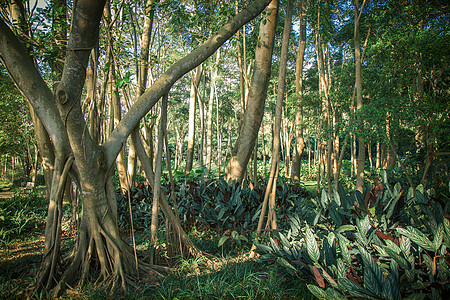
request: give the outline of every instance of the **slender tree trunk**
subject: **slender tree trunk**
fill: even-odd
[[[376,152],[376,167],[377,169],[381,167],[381,154],[380,143],[381,142],[377,141],[376,146],[377,151]]]
[[[237,52],[237,56],[239,72],[239,76],[240,98],[240,103],[241,107],[240,114],[240,122],[239,129],[240,127],[241,129],[244,118],[246,104],[245,97],[245,87],[244,74],[246,71],[243,65],[243,59],[242,50],[243,52],[241,41],[241,35],[245,37],[245,31],[243,35],[240,28],[237,33],[236,36],[237,41],[236,46]],[[235,2],[235,12],[237,13],[239,9],[239,1],[237,0]],[[244,52],[246,51],[244,47]]]
[[[222,156],[222,133],[220,121],[219,116],[219,107],[220,107],[219,103],[219,99],[216,93],[216,123],[217,145],[217,169],[219,179],[221,176]]]
[[[281,50],[278,83],[277,98],[275,112],[275,117],[271,166],[268,185],[267,184],[257,229],[257,233],[260,234],[262,229],[263,220],[264,220],[267,203],[269,196],[271,194],[268,211],[268,218],[266,228],[276,229],[277,227],[276,220],[275,203],[276,183],[278,175],[280,156],[279,150],[280,146],[280,137],[284,96],[286,75],[288,49],[291,30],[293,7],[293,0],[289,0],[286,15],[283,32],[282,46]]]
[[[263,115],[266,95],[268,83],[270,78],[272,54],[275,32],[277,9],[278,4],[276,0],[273,0],[265,10],[266,14],[264,20],[260,26],[259,41],[255,53],[255,66],[252,79],[247,106],[249,108],[245,111],[243,126],[239,133],[238,139],[227,167],[227,172],[226,181],[230,183],[234,180],[242,181],[246,171],[249,158],[252,153]]]
[[[266,152],[265,141],[264,126],[264,122],[261,123],[261,125],[262,147],[263,165],[263,174],[265,175],[267,173]]]
[[[158,139],[156,156],[155,167],[155,179],[153,187],[153,199],[152,210],[151,229],[150,238],[151,250],[153,254],[157,241],[159,210],[159,200],[161,196],[161,185],[162,163],[162,156],[164,140],[164,133],[167,121],[167,107],[168,95],[165,95],[162,102],[158,133]],[[154,258],[151,254],[151,263],[154,264]]]
[[[188,141],[188,145],[186,157],[186,163],[185,172],[188,173],[192,170],[193,166],[194,151],[195,137],[195,119],[196,105],[196,101],[198,86],[200,81],[202,70],[201,64],[196,69],[195,75],[193,75],[191,82],[190,100],[189,113],[189,122]]]
[[[368,151],[368,155],[370,167],[371,171],[373,168],[372,152],[372,145],[371,141],[369,141],[367,147]]]
[[[304,56],[306,45],[306,22],[305,18],[307,5],[306,0],[301,0],[300,5],[299,3],[300,8],[299,41],[298,47],[296,55],[296,85],[297,107],[297,111],[295,119],[295,140],[294,153],[293,157],[292,166],[291,179],[294,181],[300,181],[301,162],[301,158],[305,145],[303,135],[303,128],[302,121],[303,123],[302,100],[303,66]]]
[[[210,95],[208,105],[207,133],[206,157],[206,162],[207,174],[209,177],[211,167],[212,147],[212,129],[213,111],[213,107],[215,92],[216,87],[215,87],[217,75],[217,71],[220,60],[220,47],[216,53],[216,59],[214,64],[212,64],[211,69]]]
[[[360,19],[366,0],[364,0],[360,10],[359,5],[359,0],[354,0],[355,24],[354,34],[355,52],[355,62],[356,68],[355,72],[356,80],[356,109],[358,110],[362,109],[363,104],[362,91],[361,66],[361,56],[360,33]],[[363,192],[364,179],[365,159],[365,145],[364,136],[360,135],[358,138],[358,158],[356,174],[356,190]]]

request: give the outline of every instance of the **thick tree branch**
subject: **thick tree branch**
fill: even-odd
[[[175,82],[184,75],[199,65],[210,56],[226,41],[237,32],[238,29],[261,13],[263,9],[267,6],[270,0],[256,0],[255,3],[242,11],[233,18],[216,33],[200,46],[189,54],[175,63],[159,78],[154,83],[133,105],[111,134],[107,141],[103,145],[106,156],[106,165],[108,168],[112,166],[124,142],[134,128],[138,125],[140,121],[165,93],[167,93]]]

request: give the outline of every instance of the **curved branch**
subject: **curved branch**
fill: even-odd
[[[270,0],[256,0],[255,3],[243,10],[229,21],[228,23],[221,28],[203,44],[186,56],[175,63],[160,77],[153,84],[133,105],[111,134],[107,141],[103,145],[106,156],[106,165],[109,169],[113,164],[122,146],[126,139],[139,122],[164,94],[168,92],[173,84],[184,75],[199,65],[215,52],[218,48],[237,32],[241,27],[261,13],[263,9],[267,6]]]

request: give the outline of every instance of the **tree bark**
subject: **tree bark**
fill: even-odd
[[[257,234],[261,233],[263,221],[265,216],[265,212],[269,195],[271,195],[268,211],[268,218],[266,228],[276,229],[277,227],[276,221],[275,204],[276,183],[278,175],[280,156],[279,150],[280,146],[280,137],[284,95],[287,64],[287,57],[291,30],[293,7],[293,0],[289,0],[286,15],[283,32],[282,46],[281,50],[278,83],[277,98],[275,112],[275,117],[271,166],[268,185],[267,185],[257,229]]]
[[[354,0],[355,24],[354,32],[355,54],[355,58],[356,94],[356,109],[358,110],[362,109],[363,104],[362,91],[361,66],[361,56],[360,33],[360,20],[361,16],[366,0],[363,0],[362,6],[360,10],[359,5],[359,0]],[[363,192],[364,178],[365,156],[365,145],[364,136],[360,135],[358,138],[358,158],[356,174],[356,190]]]
[[[191,84],[189,114],[189,119],[188,140],[188,144],[187,149],[186,160],[185,173],[189,173],[193,167],[194,154],[195,148],[195,130],[196,104],[197,92],[199,84],[201,78],[202,68],[200,64],[196,70],[195,75],[192,76]]]
[[[211,167],[212,141],[212,130],[213,108],[214,98],[215,94],[217,73],[218,67],[220,60],[220,47],[216,53],[216,58],[215,62],[211,67],[211,72],[210,95],[208,105],[207,133],[206,157],[206,161],[207,175],[209,175]]]
[[[271,71],[271,65],[273,45],[275,33],[276,20],[278,1],[274,0],[268,6],[265,11],[265,19],[260,26],[260,30],[258,44],[255,53],[255,66],[252,78],[247,106],[244,117],[244,121],[227,167],[226,181],[230,183],[234,180],[242,181],[245,174],[250,156],[253,150],[257,134],[262,120],[267,89]]]
[[[296,134],[295,142],[291,173],[291,179],[294,181],[300,181],[301,162],[301,158],[305,145],[303,134],[303,129],[302,124],[303,120],[302,103],[302,97],[303,93],[302,90],[303,76],[302,78],[303,70],[303,66],[304,56],[306,45],[306,22],[305,18],[307,5],[306,0],[301,0],[300,5],[299,3],[300,8],[299,41],[298,49],[296,55],[296,85],[297,107],[297,111],[295,119],[295,136]]]

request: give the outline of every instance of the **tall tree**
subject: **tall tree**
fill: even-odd
[[[216,94],[216,82],[218,69],[220,58],[221,53],[219,48],[216,53],[216,57],[215,62],[211,64],[211,68],[210,91],[210,95],[208,105],[207,131],[206,157],[206,165],[208,176],[211,170],[212,150],[212,133],[213,109],[214,97]],[[218,105],[216,109],[219,109]],[[218,127],[218,124],[215,125]]]
[[[295,81],[296,85],[297,111],[295,119],[295,143],[293,161],[292,160],[291,179],[294,181],[300,181],[301,158],[305,144],[303,134],[303,107],[302,103],[303,99],[303,92],[302,88],[303,84],[303,68],[304,56],[306,45],[306,22],[305,18],[307,6],[307,0],[300,0],[299,32],[299,42],[296,57],[296,79]]]
[[[359,0],[354,0],[354,33],[355,55],[355,66],[356,88],[356,111],[361,110],[363,106],[362,89],[361,64],[361,55],[360,32],[360,23],[362,12],[365,6],[366,0],[364,0],[360,8]],[[358,135],[358,158],[356,176],[356,190],[363,192],[364,179],[365,159],[365,141],[363,135]]]
[[[269,180],[266,189],[257,229],[257,233],[260,234],[262,229],[263,222],[268,199],[270,194],[268,216],[266,228],[277,229],[275,206],[276,187],[278,175],[280,156],[279,147],[280,149],[280,137],[284,95],[285,91],[285,87],[287,63],[289,43],[291,31],[293,8],[294,0],[289,0],[287,5],[285,21],[284,25],[282,43],[278,81],[277,97],[276,102],[275,117],[271,165]]]
[[[249,159],[254,147],[261,123],[263,115],[267,89],[270,77],[273,46],[275,34],[276,21],[278,5],[278,1],[272,0],[265,10],[264,16],[261,22],[260,27],[258,43],[255,52],[255,64],[251,82],[246,110],[244,116],[243,124],[241,129],[226,170],[226,181],[230,183],[234,180],[242,181],[246,172]]]
[[[191,82],[191,86],[189,104],[190,102],[189,109],[189,120],[188,139],[188,143],[186,157],[186,161],[185,172],[188,173],[192,170],[193,166],[195,146],[195,133],[196,105],[198,94],[199,85],[201,77],[202,71],[202,67],[201,65],[196,68],[196,72],[192,75]]]

